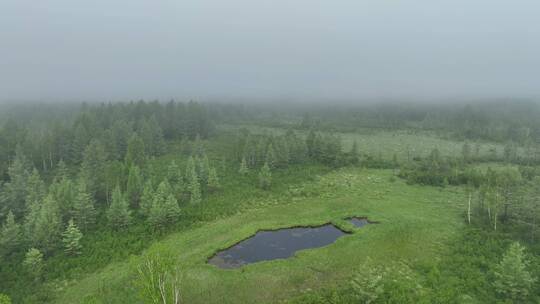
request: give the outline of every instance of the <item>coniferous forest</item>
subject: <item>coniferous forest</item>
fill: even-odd
[[[99,103],[1,104],[0,114],[0,303],[537,303],[540,299],[540,103],[508,100],[444,104],[411,103],[308,104],[164,102],[142,101]],[[210,263],[217,253],[260,233],[295,227],[317,227],[329,223],[345,234],[327,246],[297,251],[294,256],[250,263],[234,269],[224,269]],[[371,224],[356,228],[349,219],[363,218]]]

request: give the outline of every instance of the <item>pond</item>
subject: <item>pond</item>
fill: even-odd
[[[367,218],[353,217],[348,219],[350,223],[357,227],[362,227],[368,224],[372,224],[371,223]]]
[[[331,224],[327,224],[316,227],[301,227],[281,229],[272,231],[259,231],[253,236],[227,249],[220,251],[208,260],[208,263],[215,265],[221,268],[237,268],[244,265],[261,261],[287,258],[292,256],[297,251],[310,248],[319,248],[335,242],[339,237],[348,234]]]

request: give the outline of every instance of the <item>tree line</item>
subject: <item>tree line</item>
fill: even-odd
[[[32,165],[42,172],[52,171],[61,160],[69,166],[82,164],[87,146],[91,144],[95,146],[101,145],[108,160],[122,160],[127,153],[128,143],[135,133],[144,146],[146,156],[155,156],[163,154],[165,147],[165,140],[174,139],[193,139],[198,135],[205,139],[213,130],[213,121],[204,105],[194,102],[185,103],[172,101],[166,103],[138,101],[140,102],[121,103],[83,104],[79,111],[67,112],[66,117],[59,118],[52,114],[52,119],[41,118],[38,114],[24,113],[31,118],[20,121],[19,116],[7,117],[0,128],[0,179],[5,180],[9,178],[7,168],[13,162],[17,149],[21,150]],[[32,108],[25,108],[27,112],[32,112]],[[33,115],[38,116],[32,120]]]

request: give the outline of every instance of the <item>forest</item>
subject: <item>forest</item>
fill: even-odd
[[[192,101],[98,103],[0,104],[0,303],[537,303],[540,299],[540,116],[540,104],[526,101],[488,101],[447,105],[414,103],[337,105],[201,103]],[[330,222],[348,235],[325,247],[298,251],[293,257],[259,262],[233,269],[221,269],[206,262],[215,254],[261,231],[297,227],[313,227]],[[345,218],[365,217],[377,224],[355,229]]]

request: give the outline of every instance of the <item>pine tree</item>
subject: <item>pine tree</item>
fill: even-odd
[[[63,234],[63,238],[62,240],[64,244],[66,254],[71,255],[80,255],[82,247],[80,241],[83,235],[77,227],[72,218],[68,224],[67,228]]]
[[[81,179],[78,183],[77,188],[77,192],[75,196],[73,207],[73,219],[76,221],[83,231],[87,231],[88,228],[95,222],[95,218],[96,212],[94,206],[94,201],[87,189],[85,181]]]
[[[35,280],[39,280],[41,277],[43,269],[43,255],[39,250],[35,248],[32,248],[27,251],[25,258],[23,262],[23,265],[27,271],[27,272],[33,276]]]
[[[495,289],[508,300],[515,301],[515,303],[524,303],[529,296],[532,287],[536,280],[528,270],[529,262],[526,258],[524,250],[526,249],[515,241],[509,248],[503,257],[502,261],[496,266],[494,274],[496,278],[494,284]]]
[[[259,186],[263,189],[269,189],[271,185],[271,175],[270,168],[266,162],[259,173]]]
[[[159,185],[152,202],[152,206],[149,214],[148,221],[156,228],[163,228],[168,225],[175,222],[178,218],[180,214],[180,209],[177,200],[171,192],[170,185],[165,181]]]
[[[239,173],[243,175],[246,175],[248,173],[248,169],[246,161],[246,158],[244,157],[242,157],[242,160],[240,166]]]
[[[211,167],[209,171],[208,183],[208,187],[209,191],[216,191],[220,189],[221,187],[217,173],[215,168],[213,167]]]
[[[143,181],[139,167],[135,165],[132,165],[129,170],[128,178],[127,183],[126,195],[129,201],[131,207],[136,208],[138,207],[140,202],[140,198],[143,186]]]
[[[5,221],[0,231],[0,256],[7,256],[13,252],[17,249],[21,242],[21,228],[19,224],[15,220],[13,213],[9,211]]]
[[[112,227],[116,229],[120,229],[124,228],[128,226],[131,220],[131,212],[127,201],[125,197],[122,193],[118,185],[114,190],[112,196],[112,201],[110,206],[107,212],[107,217]]]
[[[38,212],[37,217],[34,222],[35,223],[34,228],[30,235],[31,245],[42,250],[42,251],[46,253],[51,251],[57,247],[59,242],[62,229],[62,222],[58,203],[50,193],[44,200],[44,201]]]
[[[150,179],[148,180],[147,180],[144,186],[142,195],[141,196],[140,209],[140,213],[144,216],[149,216],[150,210],[151,209],[154,196],[154,192],[153,183],[151,179]]]

